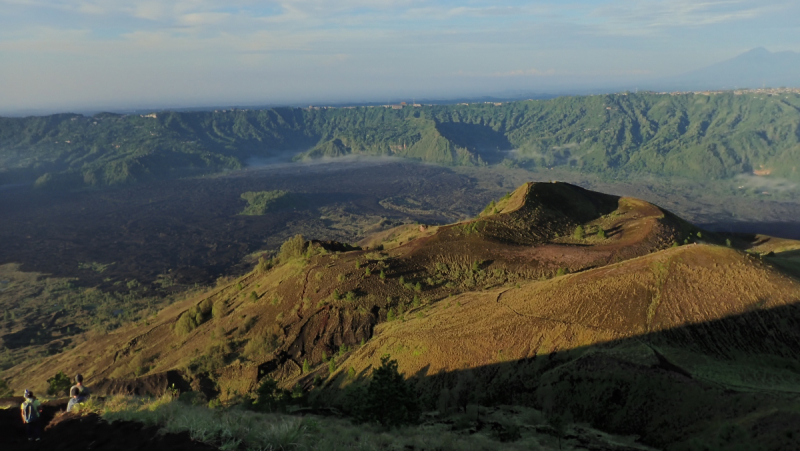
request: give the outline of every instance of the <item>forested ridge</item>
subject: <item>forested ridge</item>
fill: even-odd
[[[534,168],[564,166],[585,172],[618,177],[634,175],[675,176],[701,180],[728,178],[747,172],[800,180],[800,95],[790,92],[729,94],[676,94],[630,93],[511,102],[500,105],[489,103],[392,108],[374,107],[304,109],[290,108],[204,112],[161,112],[154,115],[123,115],[104,113],[89,117],[73,114],[20,118],[0,118],[0,184],[37,181],[39,187],[69,187],[114,185],[244,167],[247,158],[283,156],[304,159],[360,154],[380,156],[391,155],[446,165],[480,165],[503,164]]]

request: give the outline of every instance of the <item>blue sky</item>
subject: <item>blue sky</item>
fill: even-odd
[[[440,98],[525,92],[569,91],[578,87],[634,86],[638,81],[681,73],[732,57],[759,45],[773,51],[800,50],[800,1],[713,0],[543,1],[300,0],[266,1],[244,0],[0,0],[0,111],[39,109],[51,111],[99,108],[164,107],[236,104],[317,103],[408,98]]]

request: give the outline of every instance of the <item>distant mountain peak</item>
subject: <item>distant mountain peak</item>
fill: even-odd
[[[800,53],[790,51],[772,52],[763,47],[756,47],[736,56],[678,76],[668,81],[670,89],[689,90],[714,89],[759,88],[763,86],[776,87],[784,86],[789,87],[800,87]]]
[[[770,55],[773,53],[763,47],[756,47],[739,55],[739,57],[747,55]]]

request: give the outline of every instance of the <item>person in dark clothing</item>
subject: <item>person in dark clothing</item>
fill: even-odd
[[[31,391],[26,389],[24,393],[25,400],[21,406],[21,413],[22,419],[26,426],[27,435],[29,441],[39,441],[41,437],[41,420],[40,420],[42,408],[40,403]]]

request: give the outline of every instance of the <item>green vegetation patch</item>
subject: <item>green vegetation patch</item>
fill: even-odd
[[[243,215],[264,215],[269,211],[284,207],[291,206],[292,202],[291,196],[288,191],[278,190],[271,191],[247,192],[241,194],[241,198],[247,201],[249,205],[240,213]]]

